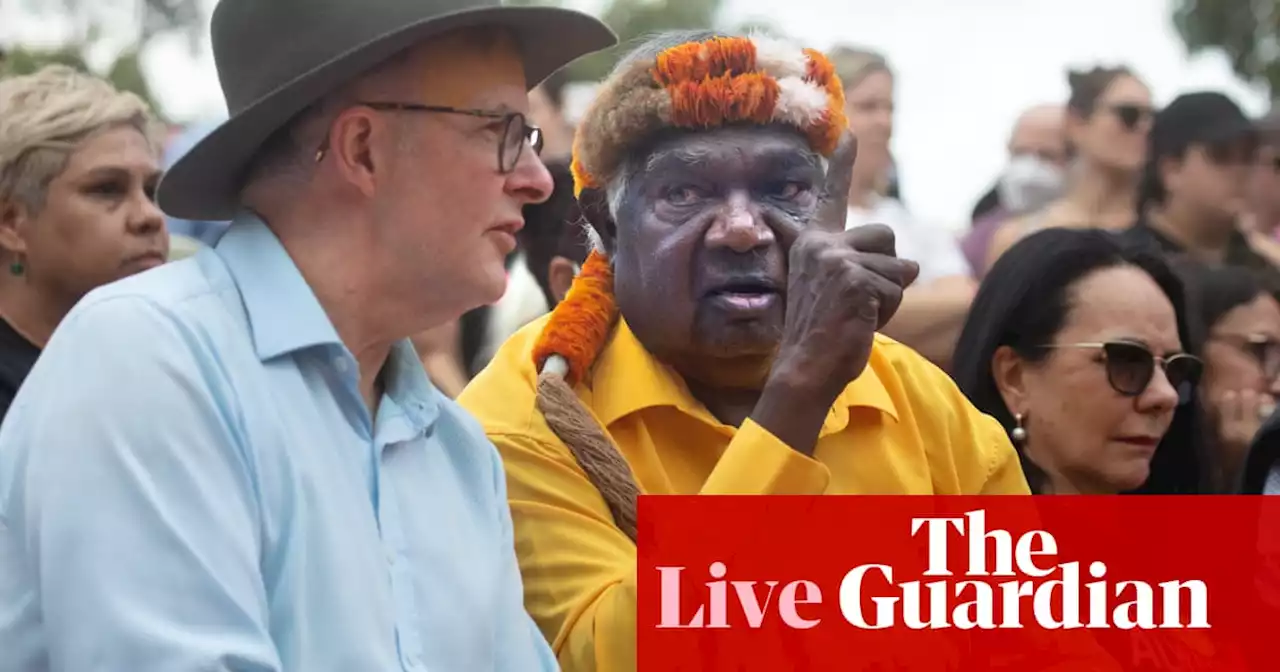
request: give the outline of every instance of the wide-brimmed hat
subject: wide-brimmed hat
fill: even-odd
[[[169,169],[159,186],[158,203],[167,214],[179,218],[203,220],[230,220],[236,214],[244,170],[265,141],[298,114],[336,88],[400,52],[428,38],[459,28],[490,26],[506,28],[514,35],[523,57],[527,82],[531,88],[578,57],[615,45],[616,36],[598,19],[577,11],[548,7],[504,7],[499,0],[221,0],[213,13],[211,33],[214,57],[230,117]]]

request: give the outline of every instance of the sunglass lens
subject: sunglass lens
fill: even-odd
[[[1116,113],[1121,122],[1127,129],[1132,130],[1136,127],[1141,120],[1144,112],[1140,107],[1131,105],[1122,105],[1115,108]]]
[[[1135,344],[1121,343],[1109,343],[1104,347],[1107,374],[1111,385],[1123,395],[1136,396],[1142,393],[1150,382],[1154,372],[1155,362],[1151,353],[1143,347]]]
[[[1189,355],[1173,356],[1166,362],[1165,372],[1170,384],[1178,391],[1180,403],[1185,403],[1190,400],[1195,387],[1198,383],[1201,374],[1202,366],[1201,361]]]

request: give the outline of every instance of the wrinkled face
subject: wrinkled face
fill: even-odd
[[[1257,150],[1251,138],[1210,144],[1192,144],[1181,159],[1169,159],[1162,168],[1162,179],[1168,195],[1168,201],[1206,221],[1216,222],[1224,226],[1234,226],[1237,218],[1246,212],[1250,172],[1256,160]]]
[[[49,183],[44,207],[36,214],[20,212],[5,231],[5,247],[23,263],[25,280],[57,302],[72,303],[96,287],[165,263],[169,242],[164,219],[153,200],[160,173],[158,158],[144,136],[132,126],[121,126],[102,131],[85,139],[69,156],[65,169]]]
[[[856,174],[874,177],[886,176],[891,164],[890,143],[892,139],[894,106],[894,83],[892,74],[886,71],[877,71],[868,75],[854,87],[846,91],[846,114],[851,128],[858,140],[858,155],[855,167]]]
[[[1103,92],[1086,118],[1081,118],[1073,113],[1069,118],[1068,129],[1072,143],[1085,158],[1098,167],[1124,172],[1137,171],[1142,167],[1146,154],[1146,142],[1153,116],[1150,90],[1136,78],[1122,75],[1115,78]]]
[[[1098,271],[1082,278],[1069,291],[1071,307],[1064,327],[1051,344],[1055,346],[1044,361],[1025,366],[1021,383],[1022,405],[1009,408],[1023,408],[1028,435],[1025,450],[1034,463],[1085,493],[1115,493],[1137,488],[1147,480],[1154,450],[1172,422],[1179,395],[1160,366],[1138,396],[1126,396],[1115,389],[1109,379],[1107,356],[1104,350],[1080,345],[1113,342],[1140,344],[1162,358],[1182,352],[1173,306],[1150,276],[1135,267],[1118,267]],[[1002,390],[1009,404],[1009,390]]]
[[[728,128],[678,135],[656,145],[634,172],[616,214],[615,292],[622,315],[647,349],[689,378],[711,385],[751,387],[761,383],[782,332],[787,276],[787,254],[796,237],[815,212],[824,172],[819,158],[797,132],[771,128]]]
[[[515,233],[523,226],[522,206],[547,199],[552,189],[552,178],[527,141],[507,142],[504,156],[520,155],[511,172],[500,171],[499,150],[510,137],[507,119],[448,113],[387,112],[400,133],[387,134],[382,154],[391,157],[378,185],[376,197],[378,248],[385,251],[386,286],[407,294],[407,301],[423,301],[425,296],[440,296],[446,278],[451,311],[457,313],[500,299],[506,287],[505,259],[516,247]],[[528,111],[528,102],[522,60],[513,42],[501,34],[486,42],[466,33],[439,39],[415,50],[393,84],[377,94],[390,101],[484,111],[495,115]]]
[[[1204,348],[1205,374],[1202,386],[1207,399],[1216,399],[1226,392],[1252,391],[1261,394],[1280,395],[1280,303],[1266,293],[1260,294],[1251,301],[1226,312],[1211,329]]]

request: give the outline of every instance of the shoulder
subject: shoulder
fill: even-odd
[[[142,398],[157,401],[178,398],[165,392],[181,391],[185,395],[209,393],[209,384],[220,377],[227,354],[221,346],[237,333],[237,319],[197,261],[200,255],[97,288],[84,297],[63,319],[18,392],[7,419],[31,414],[54,417],[63,412],[74,412],[79,418],[89,414],[110,414],[141,403]]]
[[[877,335],[869,365],[879,378],[895,407],[899,423],[909,424],[922,440],[932,462],[949,465],[969,461],[980,470],[993,469],[1011,450],[1004,428],[993,418],[983,413],[972,404],[946,372],[909,347],[882,335]]]

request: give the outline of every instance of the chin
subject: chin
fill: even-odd
[[[721,359],[755,359],[772,356],[777,349],[780,339],[780,332],[775,329],[764,329],[757,325],[731,325],[710,333],[702,332],[696,335],[697,348],[710,357]]]
[[[1150,475],[1150,464],[1148,460],[1144,460],[1116,466],[1120,469],[1111,474],[1110,482],[1117,492],[1124,492],[1136,490],[1146,483]]]

